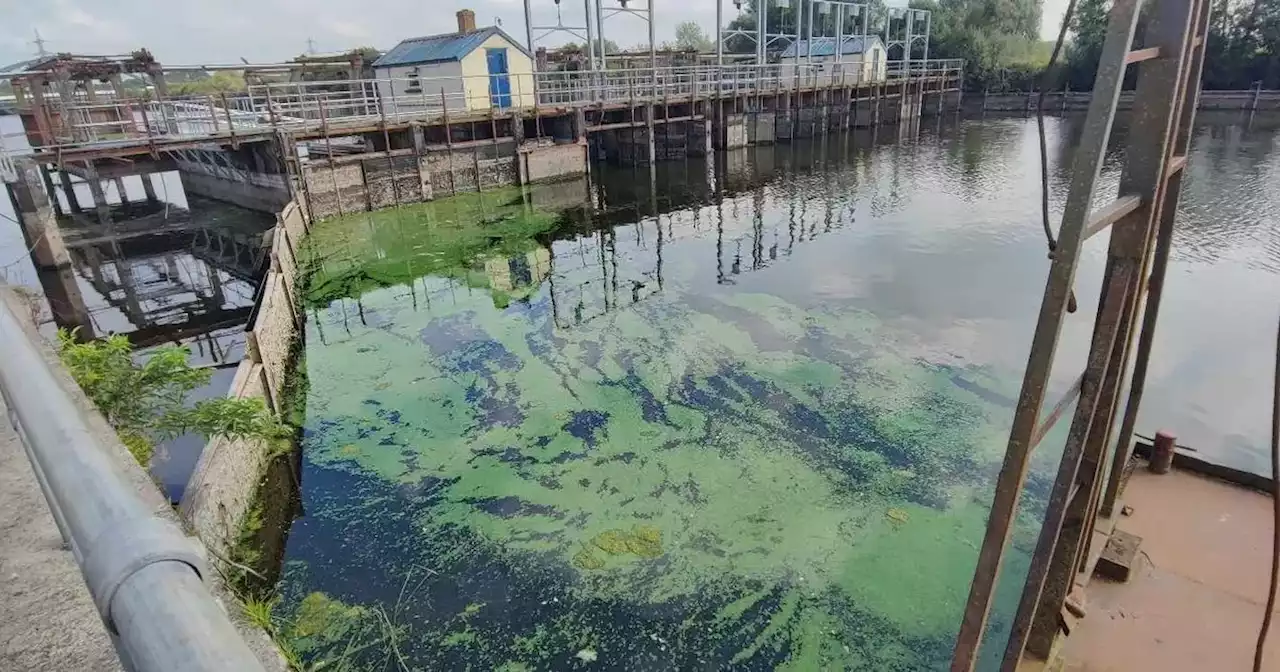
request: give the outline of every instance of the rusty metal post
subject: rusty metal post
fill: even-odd
[[[268,82],[265,86],[265,91],[266,103],[268,110],[269,121],[273,129],[277,128],[278,124],[277,116],[275,110],[271,93],[271,86]]]
[[[1148,467],[1149,471],[1156,474],[1164,474],[1170,471],[1175,453],[1176,437],[1167,431],[1162,430],[1157,432],[1154,438],[1153,447]]]
[[[1164,192],[1147,296],[1135,359],[1129,395],[1117,441],[1109,478],[1100,510],[1102,516],[1112,516],[1119,493],[1121,476],[1130,455],[1130,444],[1143,394],[1172,242],[1178,200],[1180,196],[1183,171],[1179,170],[1170,176]],[[1174,140],[1172,155],[1185,157],[1190,145],[1191,132],[1201,89],[1200,84],[1206,47],[1204,40],[1192,42],[1190,60],[1186,77],[1190,88],[1178,113],[1180,120],[1177,136]],[[1198,35],[1205,35],[1210,13],[1205,5],[1201,7],[1201,15],[1194,24]]]
[[[1090,217],[1094,187],[1099,176],[1124,77],[1124,59],[1130,47],[1138,18],[1139,0],[1115,0],[1090,106],[1089,121],[1077,152],[1058,248],[1053,258],[1002,468],[997,480],[992,507],[956,643],[951,668],[952,672],[971,672],[976,663],[1000,570],[1011,534],[1029,464],[1032,438],[1035,434],[1075,272],[1076,263],[1084,237],[1084,229]],[[1058,496],[1065,503],[1067,493]],[[1009,638],[1012,645],[1016,633]]]
[[[229,106],[225,92],[220,94],[222,104],[229,128],[231,141],[233,147],[238,148],[239,144],[236,136],[234,124],[230,111]]]

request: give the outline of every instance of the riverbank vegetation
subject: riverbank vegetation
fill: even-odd
[[[216,436],[273,440],[285,438],[289,431],[272,417],[260,399],[234,399],[221,396],[189,403],[192,392],[209,384],[211,369],[193,367],[188,363],[189,349],[177,346],[164,346],[138,358],[126,336],[115,335],[99,340],[80,342],[72,331],[60,330],[58,334],[58,350],[60,358],[78,384],[112,426],[135,459],[144,466],[149,464],[157,444],[191,432],[209,438]]]

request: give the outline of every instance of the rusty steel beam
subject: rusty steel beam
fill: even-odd
[[[1086,229],[1084,237],[1088,239],[1115,223],[1141,206],[1143,201],[1140,195],[1130,194],[1118,198],[1110,204],[1094,213]]]
[[[1176,67],[1168,60],[1145,66],[1142,74],[1161,83],[1173,82],[1172,105],[1161,105],[1159,97],[1145,103],[1165,112],[1165,131],[1160,140],[1162,165],[1143,163],[1149,172],[1144,178],[1154,185],[1153,200],[1155,204],[1146,223],[1146,234],[1142,248],[1143,260],[1139,298],[1145,297],[1159,224],[1166,214],[1168,191],[1172,176],[1179,176],[1186,163],[1186,148],[1178,149],[1178,140],[1185,133],[1189,139],[1190,128],[1181,125],[1190,119],[1185,115],[1189,97],[1194,98],[1199,87],[1199,79],[1190,80],[1195,55],[1192,36],[1197,32],[1201,17],[1208,14],[1208,0],[1187,0],[1186,12],[1175,11],[1179,5],[1161,7],[1172,15],[1173,27],[1164,26],[1165,14],[1156,14],[1149,34],[1155,39],[1165,41],[1165,54],[1177,54]],[[1094,483],[1085,518],[1085,528],[1077,541],[1077,556],[1082,567],[1088,558],[1101,498],[1101,462],[1093,465]],[[1125,342],[1122,376],[1126,372],[1137,332],[1133,329],[1138,317],[1138,303],[1134,303],[1128,315],[1128,338]],[[1119,408],[1112,407],[1107,419],[1108,425],[1103,440],[1110,447],[1113,425]],[[1121,380],[1117,384],[1114,394],[1118,397]],[[1167,213],[1170,218],[1176,216],[1176,210]],[[1124,452],[1117,443],[1116,452]],[[1140,77],[1139,94],[1143,93]],[[1142,181],[1133,183],[1142,188]]]
[[[1132,438],[1137,415],[1144,392],[1149,363],[1171,249],[1177,206],[1181,190],[1182,170],[1168,177],[1161,209],[1147,297],[1128,398],[1116,445],[1116,449],[1100,511],[1103,516],[1112,516],[1119,496],[1121,475],[1129,458]],[[1188,86],[1179,115],[1179,126],[1172,150],[1174,156],[1186,156],[1189,149],[1191,133],[1201,91],[1200,83],[1205,59],[1205,42],[1203,38],[1207,31],[1210,15],[1208,3],[1202,3],[1193,27],[1195,33],[1186,71]]]
[[[1080,396],[1085,374],[1082,373],[1057,403],[1037,429],[1032,440],[1032,448],[1037,447],[1047,434],[1056,424],[1064,414],[1067,407]]]
[[[1081,392],[1081,403],[1077,406],[1070,432],[1048,502],[1047,509],[1025,585],[1006,645],[1001,670],[1007,672],[1016,670],[1028,637],[1044,583],[1051,567],[1062,564],[1062,560],[1055,552],[1064,518],[1071,502],[1077,500],[1082,488],[1077,479],[1086,448],[1087,441],[1111,363],[1111,354],[1121,328],[1122,318],[1127,307],[1133,282],[1137,277],[1137,265],[1130,260],[1123,260],[1110,267],[1103,291],[1104,296],[1093,338]],[[1053,614],[1055,628],[1057,616],[1056,610]]]
[[[1033,438],[1060,334],[1086,226],[1092,210],[1093,190],[1099,176],[1125,74],[1124,56],[1129,51],[1137,22],[1140,0],[1115,0],[1091,99],[1088,119],[1073,166],[1073,175],[1057,248],[1053,258],[1002,468],[997,481],[995,495],[953,655],[951,672],[970,672],[976,663],[1006,547],[1009,540],[1027,472]]]
[[[1108,447],[1119,394],[1126,374],[1137,308],[1142,299],[1151,252],[1153,227],[1164,190],[1169,145],[1184,88],[1184,61],[1190,37],[1189,25],[1199,0],[1172,0],[1158,4],[1146,33],[1168,57],[1145,64],[1139,74],[1126,166],[1121,178],[1120,192],[1140,195],[1143,205],[1118,221],[1109,245],[1109,282],[1104,287],[1106,304],[1096,323],[1088,376],[1102,376],[1087,416],[1077,413],[1070,436],[1083,442],[1072,456],[1079,463],[1068,466],[1065,455],[1054,490],[1055,494],[1077,484],[1081,495],[1062,502],[1052,497],[1006,649],[1002,670],[1016,670],[1024,647],[1037,657],[1048,658],[1058,631],[1060,613],[1088,550],[1099,491],[1100,471]],[[1123,268],[1133,274],[1124,287],[1116,287],[1110,280]],[[1091,367],[1104,357],[1096,373]],[[1118,290],[1124,299],[1112,299]]]

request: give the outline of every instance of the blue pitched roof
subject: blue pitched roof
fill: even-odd
[[[850,36],[842,39],[842,55],[860,54],[880,43],[880,38],[876,36],[867,36],[865,45],[863,38]],[[812,40],[813,56],[818,57],[831,56],[835,54],[836,37],[817,37]],[[801,40],[791,44],[782,52],[781,57],[786,58],[804,57],[809,55],[809,41]]]
[[[381,56],[373,63],[373,67],[401,66],[452,61],[458,61],[477,48],[493,35],[500,35],[527,56],[529,55],[525,48],[498,27],[493,26],[466,33],[451,33],[406,39]]]

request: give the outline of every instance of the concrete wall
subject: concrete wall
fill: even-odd
[[[458,61],[412,66],[384,67],[375,69],[379,99],[386,101],[388,115],[398,111],[410,112],[427,108],[438,109],[441,104],[441,95],[443,91],[451,109],[462,109],[466,98],[462,79],[462,66]],[[410,89],[410,80],[416,70],[419,87]]]
[[[62,364],[55,350],[41,335],[33,322],[20,320],[27,335],[37,346],[57,379],[60,386],[78,408],[91,431],[99,438],[107,457],[125,484],[133,489],[153,515],[176,524],[183,523],[145,468],[136,461],[117,437],[115,431],[87,397]],[[204,577],[214,597],[231,619],[239,632],[266,670],[273,672],[285,672],[288,668],[269,636],[259,628],[248,622],[227,588],[218,575]],[[26,303],[10,289],[0,284],[0,300],[8,303],[14,314],[20,317],[26,314]],[[48,599],[63,599],[52,594]],[[215,553],[221,548],[209,546]],[[206,558],[212,565],[213,559]]]
[[[329,217],[430,200],[456,194],[586,173],[586,149],[583,143],[557,144],[549,140],[518,145],[510,138],[500,138],[498,142],[481,141],[455,144],[452,148],[438,146],[416,150],[398,150],[337,158],[332,161],[314,160],[304,166],[304,198],[311,220],[318,221]]]
[[[519,149],[518,157],[519,179],[520,183],[525,184],[567,176],[584,174],[587,170],[587,149],[585,144],[539,144],[527,143]]]
[[[235,398],[261,398],[273,412],[279,412],[293,345],[300,336],[301,318],[296,312],[297,249],[309,226],[304,211],[291,201],[279,214],[273,235],[272,262],[247,340],[246,355],[236,370],[228,396]],[[256,500],[269,457],[265,442],[243,439],[215,438],[205,447],[187,486],[180,510],[183,520],[206,545],[225,556],[236,538],[245,515]]]
[[[512,107],[530,107],[534,105],[535,99],[533,88],[533,61],[516,45],[501,35],[494,34],[461,60],[462,74],[465,79],[467,110],[486,110],[492,107],[489,88],[489,78],[486,49],[506,49],[512,98]]]

